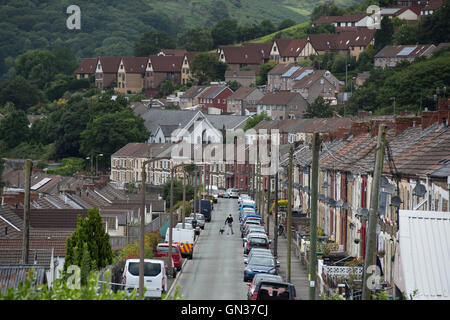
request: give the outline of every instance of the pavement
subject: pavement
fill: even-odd
[[[297,256],[295,252],[295,243],[292,243],[291,250],[291,283],[295,285],[297,295],[296,299],[301,300],[309,300],[309,288],[308,273],[305,266],[301,263],[300,257]],[[288,243],[287,239],[283,236],[279,236],[278,239],[277,251],[278,255],[277,259],[280,263],[279,273],[286,282],[287,280],[287,267],[288,255],[287,253]],[[272,252],[273,250],[274,240],[273,228],[268,236],[272,239]],[[271,220],[271,225],[273,222]]]

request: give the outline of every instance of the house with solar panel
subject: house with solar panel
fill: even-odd
[[[392,46],[390,45],[386,46],[379,52],[374,56],[374,66],[377,67],[383,68],[396,66],[399,62],[404,61],[413,62],[416,58],[424,56],[429,57],[435,51],[436,47],[432,44],[424,44],[420,45],[402,45]]]

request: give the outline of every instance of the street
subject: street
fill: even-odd
[[[199,238],[195,246],[193,259],[188,261],[185,265],[179,277],[177,285],[180,285],[180,292],[183,296],[183,300],[246,300],[247,286],[243,279],[243,273],[244,269],[242,240],[240,236],[237,199],[225,199],[221,198],[214,206],[212,218],[211,222],[207,223],[204,230],[202,230]],[[225,219],[230,212],[234,218],[233,227],[234,235],[227,235],[225,230],[222,236],[219,232],[220,228],[224,226]]]

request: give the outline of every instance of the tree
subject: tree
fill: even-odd
[[[64,267],[64,273],[70,265],[75,265],[83,267],[83,259],[84,261],[84,268],[86,269],[89,261],[90,270],[100,270],[113,262],[113,254],[108,233],[104,229],[101,217],[98,209],[88,209],[88,218],[83,218],[79,215],[76,229],[67,240]],[[83,253],[85,246],[87,246],[87,251],[89,254],[89,260]]]
[[[173,202],[174,204],[178,202],[183,200],[183,185],[182,181],[176,180],[174,180],[173,187]],[[166,201],[166,206],[169,207],[170,205],[170,192],[171,180],[168,180],[164,185],[163,187],[162,194],[163,199]],[[193,199],[194,195],[194,190],[192,185],[186,184],[186,201],[189,201]]]
[[[247,120],[245,125],[244,127],[244,131],[246,131],[254,127],[262,121],[268,121],[272,120],[267,114],[267,113],[263,111],[262,113],[255,115]]]
[[[305,113],[305,118],[328,118],[332,117],[333,113],[333,112],[330,106],[329,102],[325,101],[323,97],[319,95],[312,104],[308,105],[308,106]]]
[[[227,64],[220,61],[215,56],[208,53],[199,53],[194,59],[192,63],[192,70],[193,76],[197,79],[199,84],[212,81],[223,81],[225,77],[225,72],[229,66]]]
[[[392,44],[392,40],[394,32],[394,28],[392,23],[388,16],[386,16],[382,18],[380,25],[380,29],[377,29],[374,36],[375,46],[375,51],[378,52],[386,46]]]
[[[290,19],[284,19],[283,22],[282,20],[278,26],[278,30],[280,30],[288,28],[297,24],[294,20]]]
[[[90,155],[95,152],[99,152],[110,155],[130,142],[143,142],[148,139],[149,133],[144,125],[144,121],[141,117],[134,115],[130,108],[124,110],[112,113],[99,114],[89,121],[85,129],[80,133],[80,152],[84,155]]]
[[[213,40],[211,35],[211,31],[209,29],[198,26],[196,27],[190,28],[186,30],[182,33],[178,35],[178,45],[183,48],[189,51],[207,51],[213,49]]]
[[[157,53],[162,49],[174,49],[176,45],[174,39],[170,38],[166,32],[160,31],[150,30],[142,35],[138,40],[135,45],[135,56],[142,57],[153,55]]]
[[[237,21],[233,19],[224,19],[217,22],[213,27],[211,32],[212,40],[213,38],[214,47],[221,45],[227,45],[232,44],[236,42],[238,38],[239,30]]]
[[[443,43],[450,42],[450,0],[444,0],[442,6],[431,15],[425,16],[424,20],[419,24],[418,29],[418,36],[420,43],[427,44],[432,43],[436,45]]]
[[[416,25],[403,25],[399,27],[399,29],[394,34],[393,39],[393,43],[396,45],[410,45],[418,43],[418,26]]]
[[[165,97],[173,93],[176,89],[176,87],[172,81],[168,80],[166,80],[161,84],[159,94],[157,94],[161,97]]]
[[[272,60],[262,64],[259,70],[259,80],[257,83],[258,85],[262,85],[267,83],[267,75],[270,70],[276,66],[276,62]]]
[[[233,91],[234,91],[238,90],[241,86],[241,84],[235,80],[227,82],[227,86]]]
[[[17,58],[15,64],[16,74],[28,80],[39,88],[42,89],[48,86],[50,82],[54,79],[55,74],[57,73],[57,69],[55,64],[56,58],[54,54],[47,50],[31,50],[33,51],[28,51]]]
[[[29,108],[37,104],[42,100],[42,96],[38,88],[25,78],[21,76],[16,76],[10,80],[3,83],[0,87],[0,105],[4,105],[9,102],[13,103],[16,108],[26,111]]]
[[[4,117],[0,122],[0,140],[4,141],[8,149],[14,148],[22,142],[27,142],[29,138],[29,127],[28,129],[29,122],[27,117],[24,111],[20,110],[15,110]]]

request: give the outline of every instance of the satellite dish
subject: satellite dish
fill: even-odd
[[[348,210],[349,208],[349,204],[346,202],[345,202],[342,207],[344,210]]]
[[[355,179],[354,175],[351,173],[347,176],[347,180],[350,182],[353,182]]]
[[[337,208],[338,207],[342,207],[343,205],[343,201],[342,200],[338,200],[336,203]]]
[[[336,207],[336,201],[334,199],[330,198],[328,198],[328,204],[332,207]]]
[[[413,190],[413,195],[417,196],[422,197],[425,195],[426,191],[426,187],[423,185],[419,183],[420,184],[417,184]]]
[[[393,206],[399,208],[402,202],[400,197],[399,196],[395,196],[391,198],[391,206]]]

